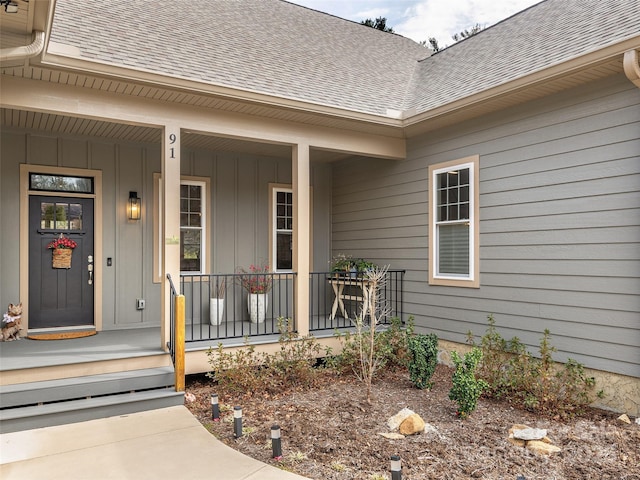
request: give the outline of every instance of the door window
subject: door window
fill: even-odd
[[[53,202],[46,201],[40,203],[40,228],[43,230],[65,230],[78,231],[82,230],[83,218],[83,213],[82,204],[77,203],[57,202]]]

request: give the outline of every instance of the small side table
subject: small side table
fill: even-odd
[[[339,308],[345,320],[349,318],[346,311],[344,303],[345,300],[359,302],[363,302],[362,315],[363,319],[369,310],[374,307],[370,305],[372,282],[366,278],[334,277],[328,280],[332,286],[334,293],[334,300],[330,319],[333,320]],[[345,287],[354,287],[360,291],[358,292],[349,291],[345,292]]]

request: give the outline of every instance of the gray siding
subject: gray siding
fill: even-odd
[[[96,265],[96,271],[101,273],[103,278],[103,329],[109,329],[151,326],[160,324],[160,286],[152,283],[153,250],[152,193],[152,172],[159,170],[159,146],[120,144],[106,140],[57,137],[51,134],[14,131],[2,131],[2,178],[7,184],[7,189],[3,187],[0,214],[4,218],[14,218],[19,210],[19,165],[23,163],[52,166],[93,169],[103,171],[103,265]],[[19,297],[19,283],[18,226],[17,221],[15,230],[3,229],[0,233],[0,251],[7,252],[0,260],[0,301],[4,304],[17,301]],[[131,189],[137,191],[143,202],[143,216],[140,222],[126,222],[125,202]],[[136,298],[145,298],[146,310],[136,310]],[[114,263],[111,267],[106,266],[106,257],[111,257]]]
[[[16,216],[19,211],[19,167],[22,163],[101,170],[103,177],[103,249],[104,265],[96,265],[103,277],[103,329],[114,329],[160,325],[160,285],[153,282],[153,199],[154,193],[153,174],[161,170],[159,145],[129,144],[106,139],[66,138],[50,134],[18,131],[2,131],[0,181],[0,224],[15,226],[0,229],[0,306],[19,301],[19,226]],[[291,160],[204,151],[190,151],[186,149],[182,152],[181,174],[189,176],[207,177],[212,180],[208,207],[212,224],[211,251],[209,255],[210,273],[233,273],[236,267],[269,260],[269,183],[291,184]],[[315,263],[327,266],[329,258],[328,232],[330,221],[330,167],[324,163],[312,167],[314,187],[314,224],[321,238],[314,242]],[[125,204],[129,191],[137,191],[142,200],[142,221],[127,222]],[[136,298],[146,299],[146,310],[136,310]],[[111,267],[106,266],[107,257],[114,259]]]
[[[407,270],[404,312],[415,316],[418,331],[437,333],[442,338],[463,343],[469,329],[479,336],[485,331],[487,314],[493,313],[502,334],[507,338],[518,336],[536,351],[543,330],[549,328],[559,361],[570,357],[594,368],[640,377],[640,91],[619,75],[548,98],[409,140],[407,161],[395,163],[369,159],[352,159],[334,168],[333,229],[333,253],[345,252]],[[428,286],[428,165],[463,157],[480,154],[480,289]]]

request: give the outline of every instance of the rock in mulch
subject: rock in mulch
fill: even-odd
[[[406,435],[411,435],[418,434],[424,432],[425,428],[425,422],[419,415],[414,413],[406,418],[400,425],[399,430],[401,434]]]
[[[396,414],[388,419],[387,424],[388,428],[393,431],[399,429],[400,425],[406,418],[415,413],[415,412],[408,408],[404,408]]]
[[[533,440],[542,440],[547,434],[547,429],[525,428],[523,429],[513,429],[513,437],[517,439],[528,441]]]
[[[616,419],[619,421],[627,424],[631,424],[631,421],[627,414],[622,414]]]
[[[514,424],[509,430],[508,441],[513,444],[527,449],[535,453],[543,455],[548,455],[562,451],[559,447],[555,446],[547,436],[547,431],[544,429],[537,429],[521,424]]]

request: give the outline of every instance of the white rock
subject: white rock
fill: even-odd
[[[547,429],[526,428],[528,429],[517,429],[513,431],[513,437],[517,439],[529,441],[534,440],[540,440],[547,436]]]
[[[638,417],[635,419],[635,423],[638,425],[640,425],[640,417]]]
[[[411,410],[407,408],[403,408],[403,409],[393,416],[387,420],[387,425],[390,430],[394,430],[398,429],[400,425],[406,418],[415,413]]]
[[[388,439],[403,439],[406,437],[405,436],[399,433],[391,432],[392,433],[383,432],[378,434]]]
[[[433,434],[438,436],[440,435],[437,429],[432,425],[428,423],[425,423],[424,433],[427,434]]]

